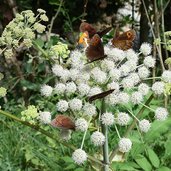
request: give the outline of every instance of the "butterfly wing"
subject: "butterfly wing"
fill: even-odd
[[[110,94],[115,90],[113,89],[106,91],[92,96],[88,98],[88,100],[90,103],[95,100],[98,99],[104,98],[105,97]]]
[[[90,24],[86,22],[82,22],[80,26],[80,32],[84,32],[87,31],[89,33],[89,37],[92,38],[96,33],[96,29]]]
[[[82,33],[81,32],[80,37],[78,42],[78,46],[83,47],[84,48],[88,46],[88,42],[90,41],[88,32],[86,31]]]
[[[103,30],[96,33],[101,37],[102,37],[108,33],[112,28],[113,27],[108,27]]]
[[[67,129],[75,130],[75,124],[70,117],[63,115],[58,115],[55,117],[56,118],[51,121],[51,125],[58,128]]]
[[[98,34],[95,34],[91,40],[90,41],[89,45],[86,50],[85,52],[87,57],[88,58],[90,62],[100,59],[103,59],[105,56],[104,52],[104,48],[100,38]]]
[[[131,48],[133,44],[133,40],[135,39],[136,34],[135,30],[131,29],[133,30],[130,30],[126,32],[125,31],[122,35],[121,33],[119,36],[117,32],[117,36],[115,36],[112,40],[112,45],[117,48],[124,50],[127,50]]]

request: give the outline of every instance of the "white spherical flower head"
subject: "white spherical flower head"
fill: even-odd
[[[96,87],[91,88],[88,94],[88,96],[92,96],[98,94],[102,92],[101,88],[96,86]]]
[[[129,60],[135,60],[133,61],[138,62],[138,57],[137,53],[134,53],[136,52],[132,49],[130,49],[126,51],[126,58]]]
[[[83,106],[83,113],[88,116],[92,116],[96,114],[96,108],[93,104],[87,103]]]
[[[146,56],[150,54],[152,49],[152,48],[151,44],[145,42],[144,44],[143,42],[140,48],[140,52],[144,53],[142,54]]]
[[[119,92],[119,84],[120,83],[116,82],[112,81],[114,82],[109,83],[107,86],[108,89],[114,89],[115,94],[117,92]]]
[[[167,109],[162,107],[158,107],[155,111],[155,119],[159,121],[163,121],[167,119],[168,115],[168,113]]]
[[[77,69],[70,69],[70,76],[71,80],[75,81],[78,77],[80,73],[78,72],[81,72]]]
[[[69,107],[72,109],[70,110],[76,111],[80,111],[82,107],[82,101],[79,99],[75,98],[69,101]]]
[[[162,77],[163,81],[169,83],[171,83],[171,71],[167,70],[163,72]]]
[[[81,72],[78,77],[76,81],[77,84],[86,83],[90,78],[90,74],[85,72]]]
[[[67,110],[69,106],[68,107],[68,102],[64,100],[60,100],[57,104],[57,110],[61,112],[63,112],[67,111]]]
[[[90,86],[84,83],[82,83],[78,85],[78,90],[81,96],[84,96],[88,94],[90,89]]]
[[[133,80],[135,86],[136,85],[140,82],[140,80],[139,75],[136,73],[132,73],[126,78],[130,78],[128,79]]]
[[[69,80],[70,78],[70,74],[69,70],[65,69],[64,68],[60,76],[60,78],[63,79],[61,80],[65,82]]]
[[[81,149],[78,149],[74,151],[72,155],[72,158],[76,164],[80,165],[84,163],[87,159],[87,155],[85,151]]]
[[[42,87],[41,85],[40,93],[41,91],[41,95],[48,97],[51,96],[53,89],[51,86],[47,85],[43,85]]]
[[[66,93],[69,94],[75,93],[75,92],[77,89],[76,84],[74,82],[70,82],[66,84]]]
[[[63,71],[63,67],[60,65],[56,64],[52,66],[52,70],[53,74],[54,74],[59,77],[60,77]]]
[[[85,132],[88,128],[88,122],[83,118],[78,118],[75,122],[76,131],[77,130],[81,130],[79,131]]]
[[[82,57],[82,53],[78,50],[73,50],[70,55],[71,58],[76,57],[80,59]]]
[[[151,126],[151,124],[148,120],[144,119],[139,122],[139,127],[141,131],[145,133],[148,132]]]
[[[57,83],[54,88],[54,89],[57,94],[63,94],[64,93],[66,88],[65,84],[61,83]]]
[[[117,62],[118,61],[122,61],[124,59],[126,55],[124,51],[120,49],[116,48],[111,48],[110,52],[107,54],[108,58],[109,58],[114,61]]]
[[[152,86],[152,90],[156,95],[160,95],[164,93],[164,89],[165,85],[164,82],[156,81],[158,82],[155,82]]]
[[[102,70],[107,71],[109,71],[114,68],[115,65],[113,61],[107,59],[103,59],[105,60],[102,60],[101,65]]]
[[[144,65],[149,68],[153,68],[155,66],[155,62],[156,62],[154,58],[152,56],[148,56],[146,57],[145,57],[144,61]]]
[[[130,151],[132,147],[132,143],[130,139],[126,138],[121,138],[118,145],[119,147],[119,151],[123,153],[125,153]]]
[[[140,78],[143,79],[148,78],[150,74],[150,72],[145,66],[141,66],[143,67],[138,68],[138,73]]]
[[[123,64],[119,69],[121,73],[121,76],[127,76],[128,75],[130,71],[130,67],[128,65],[124,64]]]
[[[92,75],[91,75],[94,80],[98,83],[102,84],[106,81],[107,77],[106,73],[102,71],[97,67],[95,67],[91,72]]]
[[[127,104],[128,103],[130,98],[128,94],[124,92],[120,92],[118,95],[119,103],[122,104]]]
[[[93,134],[91,136],[91,142],[96,146],[102,146],[103,145],[105,141],[105,137],[101,132],[97,131],[93,132]]]
[[[45,124],[49,124],[51,121],[51,113],[49,112],[44,111],[46,112],[39,112],[39,114],[38,118],[41,122]]]
[[[104,113],[103,113],[101,117],[102,123],[103,124],[109,126],[113,125],[114,123],[114,115],[112,113],[108,112]]]
[[[142,95],[147,95],[149,91],[149,89],[150,89],[148,85],[144,83],[142,83],[138,86],[138,90],[141,94],[142,92]]]
[[[134,92],[133,94],[132,92],[131,99],[131,100],[133,104],[137,104],[141,103],[142,99],[143,101],[143,97],[142,93],[138,92]]]
[[[129,60],[127,61],[126,61],[124,65],[128,66],[130,70],[131,71],[132,71],[136,70],[138,62],[137,64],[137,61],[133,60]]]
[[[116,119],[118,124],[122,126],[128,125],[129,121],[130,121],[130,117],[127,113],[122,112],[118,113],[118,114]]]
[[[118,95],[119,94],[112,93],[106,97],[105,98],[105,102],[110,105],[115,105],[119,102]]]
[[[122,81],[122,85],[124,89],[130,89],[134,87],[134,80],[133,80],[128,77],[124,78]]]
[[[61,129],[60,132],[60,138],[65,141],[69,141],[71,138],[71,130],[65,129]]]
[[[117,81],[118,81],[121,75],[121,71],[119,69],[113,68],[115,69],[111,69],[109,73],[109,77],[110,76],[112,80]]]

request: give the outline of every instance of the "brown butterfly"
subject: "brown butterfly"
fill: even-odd
[[[75,130],[75,124],[71,118],[65,115],[57,115],[51,122],[50,124],[54,127],[61,128],[62,129],[66,129]]]
[[[114,89],[110,89],[112,90],[105,91],[101,93],[94,95],[90,97],[88,97],[88,101],[91,103],[93,101],[97,99],[100,99],[105,97],[110,94],[114,91]]]
[[[104,54],[104,48],[102,43],[101,40],[100,36],[97,34],[95,34],[92,38],[89,43],[89,46],[87,47],[85,52],[86,56],[90,62],[94,62],[94,61],[103,59],[107,56]]]
[[[89,34],[90,39],[91,38],[96,34],[97,34],[101,37],[102,37],[112,29],[112,27],[108,27],[101,31],[96,31],[96,29],[90,24],[86,22],[82,22],[80,26],[80,32],[85,32],[86,30]]]
[[[82,33],[80,33],[80,37],[78,43],[79,46],[83,47],[83,48],[88,46],[89,40],[90,42],[89,33],[86,31]]]
[[[117,31],[119,30],[117,30],[115,35],[111,42],[112,42],[112,45],[117,48],[124,50],[128,50],[129,49],[133,46],[133,42],[135,38],[136,34],[135,30],[132,29],[132,30],[127,31],[121,34]]]

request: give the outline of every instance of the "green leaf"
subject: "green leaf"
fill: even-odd
[[[31,82],[27,80],[21,80],[21,82],[22,86],[32,90],[39,90],[39,85]]]
[[[171,169],[167,167],[163,166],[164,167],[160,167],[157,171],[171,171]]]
[[[152,170],[152,166],[151,165],[145,157],[141,155],[138,155],[140,156],[136,159],[135,160],[140,167],[145,171],[151,171]]]
[[[37,39],[35,40],[36,44],[37,44],[42,48],[44,45],[44,41],[41,39]]]
[[[119,162],[121,163],[115,162],[113,162],[111,166],[114,170],[125,171],[136,171],[138,170],[133,167],[129,165],[131,164],[127,163],[123,163]]]
[[[78,168],[73,171],[84,171],[84,169],[82,168]]]
[[[160,164],[160,161],[156,153],[150,148],[147,149],[147,150],[149,158],[151,162],[154,167],[158,168]]]
[[[70,169],[75,170],[76,165],[72,163],[68,165],[64,170],[72,170]]]
[[[65,161],[67,163],[73,163],[73,161],[71,157],[65,156],[60,158]]]

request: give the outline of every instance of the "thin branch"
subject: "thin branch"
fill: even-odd
[[[61,9],[63,2],[63,0],[61,0],[57,11],[55,15],[52,17],[49,30],[47,37],[48,37],[48,42],[50,39],[52,30],[54,23],[54,22],[58,15]]]
[[[84,0],[84,7],[82,16],[82,20],[84,20],[85,15],[86,17],[86,12],[87,8],[88,0]]]
[[[123,137],[127,137],[132,129],[134,129],[135,125],[136,127],[137,119],[134,119],[132,123],[128,128]],[[110,163],[111,162],[117,153],[119,149],[117,146],[116,149],[113,150],[109,158],[110,159]],[[140,110],[136,116],[137,118],[141,118],[140,117],[143,113],[146,108],[146,107],[143,106]],[[149,104],[153,98],[153,93],[148,99],[145,104],[146,106],[149,105]]]

